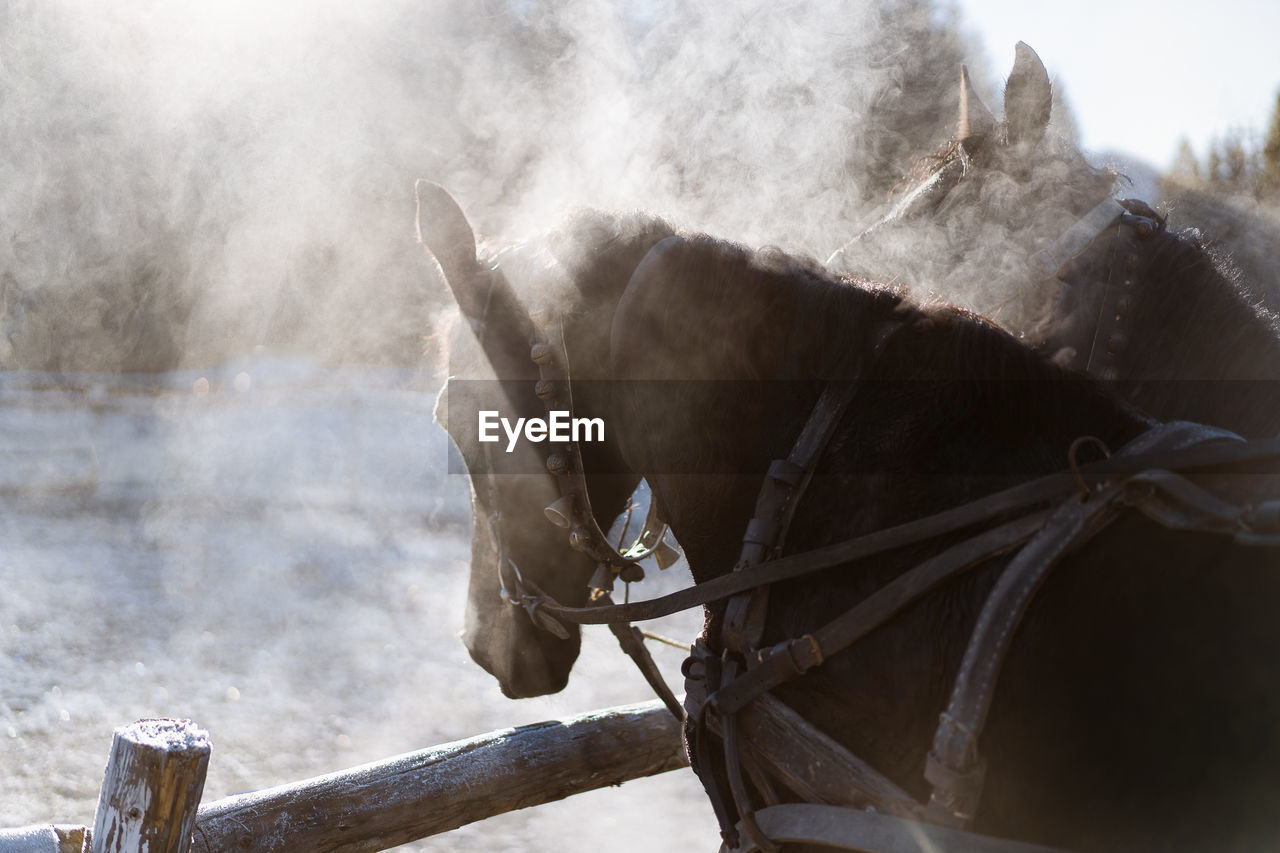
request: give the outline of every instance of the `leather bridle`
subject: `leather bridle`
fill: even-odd
[[[678,553],[663,541],[668,527],[659,520],[653,501],[638,538],[623,552],[613,547],[597,522],[591,506],[581,451],[576,441],[571,441],[549,454],[546,461],[548,474],[555,478],[561,497],[543,511],[550,521],[569,530],[568,545],[598,560],[598,567],[590,582],[591,600],[597,608],[614,605],[610,594],[618,577],[628,584],[643,578],[644,573],[638,562],[652,555],[664,569],[678,558]],[[500,361],[510,368],[502,342],[489,339],[489,314],[498,306],[517,319],[529,346],[529,356],[540,375],[533,389],[548,411],[561,410],[572,412],[572,389],[560,315],[547,311],[524,312],[496,261],[488,270],[474,269],[472,276],[486,280],[482,302],[469,290],[466,298],[476,311],[464,311],[475,337],[491,361]],[[564,640],[571,636],[567,628],[545,605],[553,600],[524,575],[507,550],[502,495],[495,480],[496,467],[491,442],[481,442],[484,462],[484,487],[488,495],[490,514],[486,520],[487,533],[496,555],[500,597],[504,603],[523,609],[537,626]],[[664,680],[644,642],[644,634],[629,623],[611,620],[609,628],[651,687],[677,719],[683,719],[684,709]]]

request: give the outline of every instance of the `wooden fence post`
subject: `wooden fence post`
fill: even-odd
[[[208,766],[210,748],[207,733],[189,720],[158,719],[141,721],[116,729],[101,791],[91,839],[91,853],[187,853]]]

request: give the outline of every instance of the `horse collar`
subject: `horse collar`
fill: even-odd
[[[1141,200],[1108,198],[1084,215],[1050,246],[1033,254],[1029,262],[1040,278],[1054,278],[1069,286],[1065,278],[1069,264],[1081,255],[1096,238],[1114,225],[1118,227],[1116,255],[1108,266],[1090,337],[1062,347],[1063,365],[1109,380],[1118,378],[1117,359],[1129,342],[1127,315],[1133,301],[1132,289],[1139,270],[1141,251],[1139,244],[1164,229],[1166,220]]]

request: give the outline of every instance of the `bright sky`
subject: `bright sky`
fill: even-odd
[[[1024,40],[1040,54],[1055,85],[1061,85],[1075,114],[1085,149],[1120,150],[1136,155],[1162,170],[1171,164],[1180,137],[1187,137],[1202,160],[1211,139],[1234,127],[1244,127],[1264,136],[1280,89],[1280,3],[1275,0],[1165,0],[1161,2],[1128,2],[1124,0],[956,0],[970,29],[979,34],[995,74],[1006,75],[1012,66],[1015,42]]]

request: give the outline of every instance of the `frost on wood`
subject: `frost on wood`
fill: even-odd
[[[184,853],[189,847],[191,834],[205,779],[210,751],[207,733],[189,721],[161,719],[140,721],[116,730],[101,792],[92,837],[91,853]]]
[[[85,827],[61,825],[40,825],[0,831],[0,853],[84,853],[87,833]]]
[[[501,813],[554,801],[578,793],[687,766],[679,724],[659,701],[650,702],[499,731],[276,788],[230,797],[204,806],[197,821],[195,850],[204,853],[238,850],[248,853],[286,853],[297,850],[330,853],[364,853],[386,849]]]

